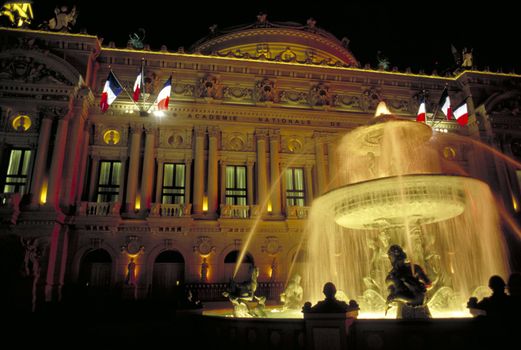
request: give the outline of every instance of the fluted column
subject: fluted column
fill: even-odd
[[[267,205],[266,206],[267,186],[267,171],[266,150],[266,146],[267,130],[256,130],[257,144],[257,204],[265,206],[264,211],[266,211]]]
[[[157,162],[157,166],[156,185],[155,198],[154,202],[157,203],[162,203],[162,201],[161,194],[163,185],[164,167],[164,163],[165,163],[164,159],[158,159]]]
[[[88,201],[91,202],[95,202],[97,198],[95,198],[98,182],[98,176],[100,159],[99,156],[95,156],[91,157],[91,166],[90,171],[89,182]]]
[[[220,160],[220,198],[219,203],[221,204],[225,204],[226,202],[226,170],[227,162],[224,160]]]
[[[195,145],[194,168],[194,177],[193,214],[202,214],[203,210],[204,182],[205,175],[204,160],[204,151],[205,129],[204,127],[197,126],[194,128],[195,140]]]
[[[334,184],[336,181],[335,174],[336,176],[336,145],[331,141],[327,143],[328,157],[328,189],[331,189]]]
[[[325,191],[326,181],[325,170],[324,147],[323,140],[319,135],[315,135],[315,156],[316,160],[317,188],[317,195],[322,195]]]
[[[218,139],[220,131],[218,127],[209,127],[208,130],[209,137],[208,160],[208,215],[211,217],[215,217],[218,206],[218,157],[217,153],[218,149]]]
[[[62,178],[64,161],[66,144],[67,144],[68,119],[59,119],[58,126],[55,137],[51,165],[49,173],[48,188],[46,206],[56,208],[54,209],[59,209],[59,196],[62,183]]]
[[[312,165],[310,164],[306,164],[305,169],[305,196],[306,206],[310,206],[313,200],[313,188],[312,169]]]
[[[280,138],[280,132],[277,130],[270,130],[270,176],[272,211],[272,215],[276,217],[281,217],[281,196],[279,176],[280,176],[279,156]]]
[[[50,135],[52,124],[52,118],[43,117],[41,122],[41,126],[38,141],[38,147],[31,181],[32,185],[31,207],[34,208],[39,206],[42,189],[45,176]]]
[[[155,130],[152,128],[146,128],[145,130],[146,134],[142,173],[141,192],[141,205],[140,209],[143,213],[150,209],[151,205],[152,197],[153,184],[154,180],[153,175],[154,175],[155,159],[154,150],[155,152]]]
[[[185,204],[189,204],[191,199],[190,192],[192,175],[191,177],[192,160],[193,159],[189,158],[185,160]]]
[[[129,159],[129,167],[127,179],[126,204],[126,212],[133,213],[135,209],[136,194],[137,192],[138,176],[140,157],[141,138],[142,130],[142,125],[132,125],[131,128],[130,146]]]
[[[248,160],[247,163],[247,204],[251,206],[252,205],[254,205],[254,198],[253,193],[254,195],[253,175],[253,171],[254,161]]]

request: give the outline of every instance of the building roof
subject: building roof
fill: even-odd
[[[210,34],[197,42],[189,50],[194,53],[210,54],[222,56],[246,58],[258,60],[267,60],[347,67],[358,67],[359,63],[348,48],[349,39],[345,38],[339,40],[332,34],[323,29],[316,26],[316,21],[310,18],[305,25],[293,22],[271,22],[266,19],[266,15],[259,14],[256,23],[219,29],[216,25],[210,27]]]

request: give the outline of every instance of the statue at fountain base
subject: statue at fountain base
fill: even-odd
[[[265,310],[264,312],[266,298],[262,296],[256,296],[255,293],[257,288],[259,271],[257,267],[253,267],[250,280],[240,283],[235,282],[232,278],[227,290],[222,295],[230,300],[234,308],[234,317],[265,317],[266,315]]]

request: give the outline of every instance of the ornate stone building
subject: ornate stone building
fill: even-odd
[[[285,282],[305,226],[308,209],[313,199],[326,191],[336,172],[334,149],[341,135],[369,121],[379,101],[384,100],[393,114],[414,120],[421,90],[429,92],[427,111],[433,111],[445,85],[455,106],[469,95],[470,122],[466,128],[447,121],[436,122],[437,133],[460,135],[468,138],[450,140],[439,150],[446,159],[472,176],[485,180],[502,199],[507,211],[515,216],[520,207],[518,172],[472,143],[474,139],[514,157],[521,157],[520,107],[521,75],[468,70],[446,77],[362,68],[347,46],[348,40],[340,41],[308,20],[308,25],[276,24],[259,17],[257,24],[213,33],[186,51],[118,49],[111,43],[105,47],[96,36],[0,28],[0,193],[1,235],[21,237],[28,253],[26,266],[36,278],[42,300],[59,300],[63,285],[83,285],[95,290],[114,290],[123,285],[132,286],[131,296],[165,295],[178,283],[222,284],[231,277],[240,250],[254,230],[238,279],[245,278],[247,264],[260,267],[260,282]],[[97,106],[110,67],[129,92],[144,59],[148,100],[140,105],[147,109],[164,82],[172,73],[173,81],[170,108],[163,116],[142,112],[123,92],[104,115]],[[130,258],[137,264],[130,268]]]

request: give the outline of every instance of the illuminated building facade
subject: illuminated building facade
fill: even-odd
[[[219,288],[232,276],[240,250],[253,228],[255,232],[237,279],[246,279],[248,265],[260,267],[259,280],[269,289],[286,280],[290,263],[295,257],[312,200],[327,191],[335,173],[334,147],[347,131],[367,123],[383,99],[392,113],[401,117],[415,119],[421,90],[429,92],[427,111],[432,113],[446,84],[454,106],[469,96],[470,122],[465,128],[448,121],[435,122],[437,133],[467,136],[468,140],[448,141],[438,150],[455,167],[490,184],[513,216],[520,210],[519,173],[481,150],[471,140],[481,141],[513,157],[521,157],[520,126],[521,76],[472,70],[445,77],[361,68],[345,39],[341,41],[308,21],[307,25],[277,24],[260,17],[256,24],[213,33],[187,51],[170,52],[164,47],[159,51],[114,48],[112,43],[105,47],[96,36],[0,28],[0,162],[1,233],[22,237],[22,242],[37,242],[37,285],[42,300],[58,300],[65,285],[87,286],[94,291],[122,290],[127,297],[165,296],[179,283],[205,284],[218,295]],[[97,106],[110,67],[129,92],[144,58],[148,101],[138,104],[148,110],[167,77],[174,76],[169,110],[164,113],[143,113],[123,92],[104,115]]]

